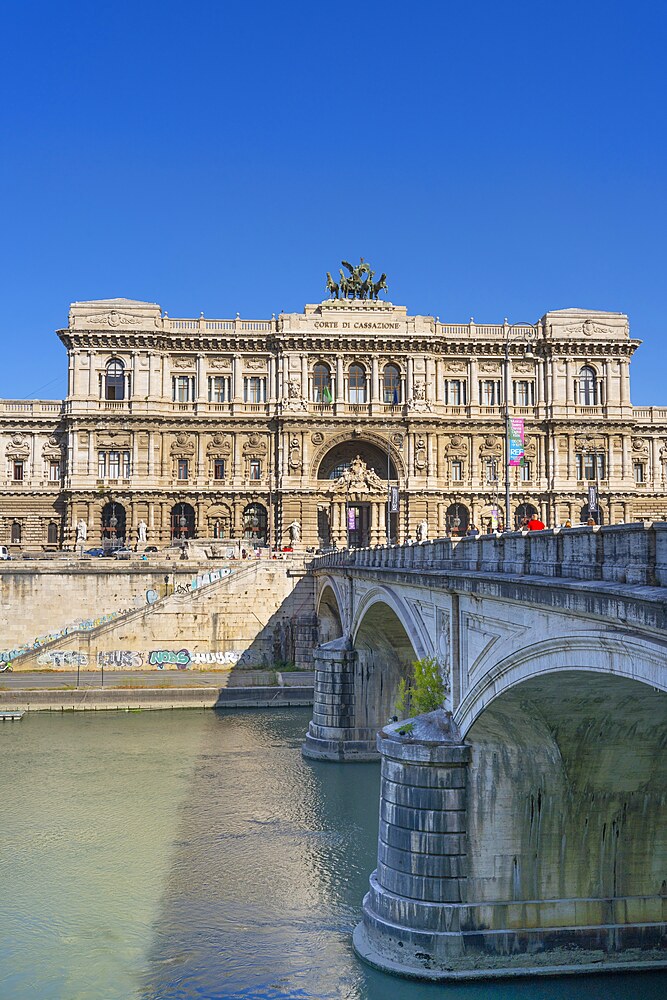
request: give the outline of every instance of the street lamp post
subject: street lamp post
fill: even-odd
[[[536,338],[536,324],[522,323],[508,324],[506,320],[503,327],[504,333],[503,341],[504,353],[503,378],[505,437],[505,530],[511,530],[510,467],[511,433],[509,393],[509,377],[510,343],[513,341],[523,348],[524,357],[533,357],[532,345]]]

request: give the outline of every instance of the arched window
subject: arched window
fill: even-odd
[[[123,400],[125,397],[125,372],[123,362],[118,359],[112,359],[106,364],[105,385],[105,389],[104,398],[108,400]]]
[[[22,539],[22,531],[21,524],[16,521],[12,523],[11,532],[11,544],[20,544]]]
[[[383,373],[383,401],[387,404],[397,404],[401,402],[400,395],[400,373],[398,367],[392,364],[385,365]]]
[[[58,525],[54,522],[49,522],[47,530],[47,544],[57,544],[59,531],[58,530]]]
[[[349,403],[366,403],[366,373],[364,367],[358,364],[352,364],[349,370]]]
[[[257,545],[265,545],[267,538],[267,513],[266,509],[263,505],[256,503],[247,506],[243,512],[243,535],[244,539]]]
[[[196,517],[194,509],[190,504],[183,502],[179,502],[171,509],[171,532],[172,540],[177,540],[182,541],[196,536]]]
[[[580,369],[579,376],[579,384],[578,401],[580,405],[597,405],[599,396],[597,375],[594,369],[590,366],[584,366]]]
[[[331,380],[331,373],[328,365],[323,363],[319,363],[314,366],[313,373],[313,398],[315,402],[324,403],[332,403]]]
[[[515,522],[515,530],[518,530],[521,526],[524,520],[530,521],[532,519],[538,517],[538,512],[535,506],[529,503],[523,503],[518,506],[515,512],[514,518]]]

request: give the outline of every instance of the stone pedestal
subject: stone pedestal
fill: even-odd
[[[314,652],[315,676],[313,716],[302,750],[303,755],[313,759],[337,761],[360,761],[377,759],[376,738],[377,730],[357,727],[355,721],[354,671],[356,654],[349,638],[342,637],[317,647]]]
[[[370,890],[363,902],[363,919],[354,932],[354,947],[360,957],[378,968],[404,975],[428,978],[431,967],[446,965],[460,956],[462,948],[458,924],[460,904],[464,901],[467,869],[466,840],[466,787],[470,748],[461,741],[460,733],[447,712],[440,710],[415,719],[387,726],[376,737],[382,760],[378,865],[370,880]]]

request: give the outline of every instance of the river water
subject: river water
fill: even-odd
[[[648,1000],[667,993],[667,975],[657,974],[441,986],[399,980],[367,968],[355,958],[350,941],[376,855],[379,764],[342,765],[306,762],[299,753],[310,709],[213,713],[208,711],[35,714],[0,726],[0,997],[5,1000],[167,1000],[193,998],[403,1000],[545,1000]]]

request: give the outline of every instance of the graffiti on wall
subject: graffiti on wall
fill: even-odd
[[[129,650],[112,650],[110,651],[101,651],[97,653],[97,666],[109,669],[117,669],[140,668],[143,664],[143,656],[140,652]]]
[[[76,667],[88,666],[88,655],[83,652],[71,650],[52,651],[42,652],[38,657],[38,663],[43,666],[60,668],[65,666]]]
[[[190,654],[186,648],[175,652],[170,650],[151,650],[149,656],[149,665],[155,666],[159,669],[164,669],[165,665],[174,665],[179,669],[187,669],[191,661]]]

